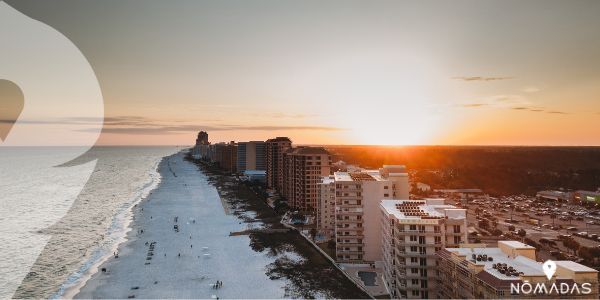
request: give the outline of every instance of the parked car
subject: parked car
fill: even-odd
[[[567,231],[577,231],[578,230],[577,227],[569,227],[568,226]]]

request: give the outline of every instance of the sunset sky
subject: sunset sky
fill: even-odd
[[[88,59],[98,77],[105,101],[105,127],[98,144],[191,144],[198,130],[208,130],[211,141],[263,140],[276,136],[288,136],[299,144],[393,144],[562,145],[600,145],[600,1],[521,1],[172,1],[122,0],[100,1],[17,0],[6,2],[31,17],[50,25],[71,39]]]

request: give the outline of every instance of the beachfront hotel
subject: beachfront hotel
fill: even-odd
[[[237,169],[237,144],[232,141],[228,143],[219,143],[212,145],[215,149],[215,153],[214,162],[222,169],[227,172],[232,173],[236,173]]]
[[[315,213],[318,205],[318,188],[317,184],[321,182],[322,177],[330,175],[331,169],[331,155],[324,147],[298,147],[296,148],[291,148],[284,152],[284,163],[283,167],[284,177],[283,195],[287,200],[290,207],[297,210],[310,213]]]
[[[334,215],[336,251],[336,260],[340,262],[355,263],[374,262],[382,260],[381,245],[381,228],[379,204],[382,200],[399,198],[408,200],[408,176],[403,166],[385,166],[379,170],[362,170],[354,172],[335,172],[332,184],[335,191],[335,204]],[[327,218],[329,214],[320,214],[322,224],[332,223]],[[328,199],[321,199],[322,203]]]
[[[435,298],[438,278],[435,252],[447,247],[455,247],[467,241],[467,227],[466,210],[457,208],[451,205],[446,205],[444,199],[425,199],[423,200],[383,200],[380,205],[382,236],[383,271],[384,283],[393,298]]]
[[[237,161],[236,168],[238,173],[243,173],[247,170],[266,170],[266,143],[263,141],[251,141],[249,142],[238,142],[237,151]]]
[[[464,245],[458,248],[445,248],[437,253],[439,266],[438,285],[438,298],[453,299],[469,299],[473,298],[486,299],[511,298],[575,298],[598,299],[598,271],[580,264],[570,261],[556,261],[556,272],[550,281],[543,271],[542,263],[536,261],[536,248],[517,241],[498,241],[498,247],[489,248],[482,244]],[[569,293],[561,295],[549,292],[541,294],[524,293],[522,289],[514,289],[521,286],[527,282],[535,288],[539,284],[544,284],[550,292],[552,284],[556,284],[558,289],[568,287]],[[591,292],[584,295],[582,287],[586,283],[590,284]],[[578,286],[581,293],[571,293],[574,283]]]
[[[322,178],[321,182],[317,184],[318,197],[319,201],[317,212],[317,228],[320,234],[324,236],[327,240],[333,238],[335,234],[335,210],[336,206],[335,191],[335,177],[331,175]]]
[[[267,188],[274,189],[281,192],[283,188],[284,178],[283,162],[284,158],[284,152],[291,148],[292,148],[292,141],[287,137],[275,137],[277,138],[270,139],[266,141],[266,174]]]

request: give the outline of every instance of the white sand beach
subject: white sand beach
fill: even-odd
[[[253,251],[249,246],[249,238],[245,236],[229,237],[230,232],[243,230],[247,227],[234,216],[227,215],[216,189],[207,182],[207,177],[193,164],[184,159],[184,152],[163,159],[159,167],[163,179],[158,188],[134,209],[134,217],[127,241],[118,247],[118,258],[110,257],[78,292],[74,298],[280,298],[285,296],[285,280],[270,280],[265,274],[265,266],[276,259],[263,253]],[[218,281],[222,281],[222,287],[217,289],[211,286]],[[178,225],[178,231],[173,228]]]

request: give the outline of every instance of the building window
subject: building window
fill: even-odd
[[[460,227],[462,226],[458,225],[454,225],[453,227],[454,233],[459,233],[461,232]]]

